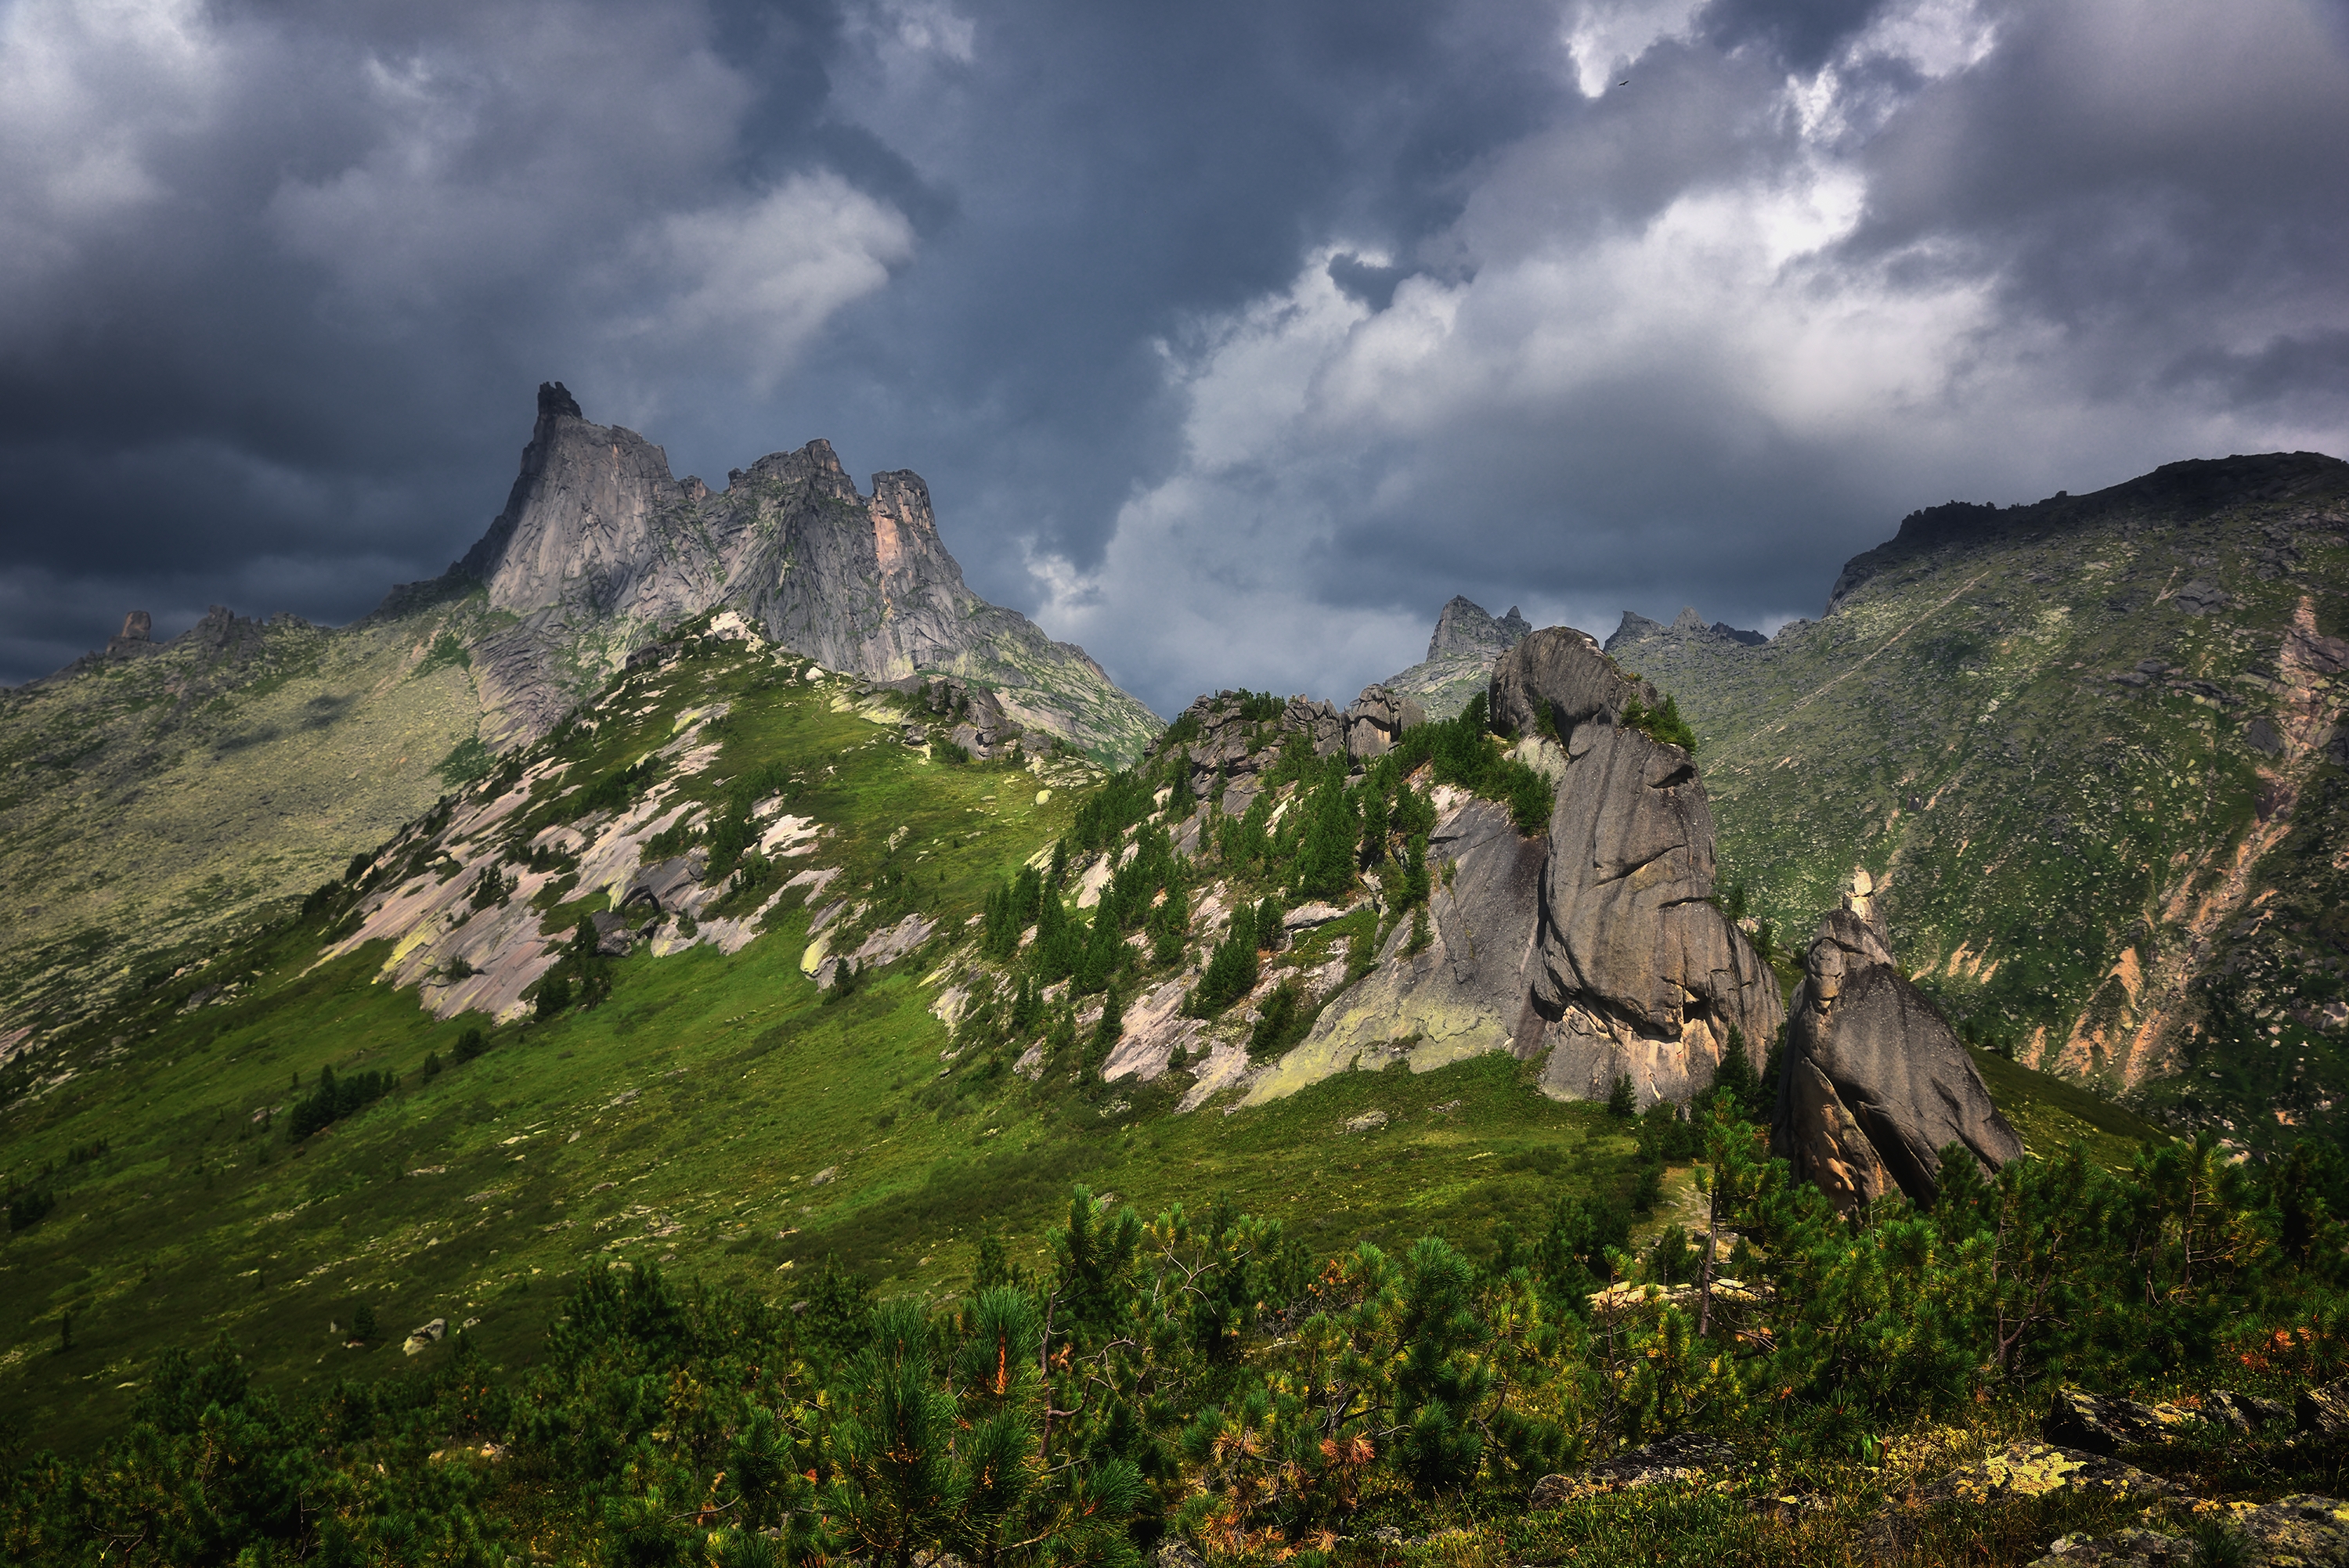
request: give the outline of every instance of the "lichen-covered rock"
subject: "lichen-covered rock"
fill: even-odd
[[[2014,1443],[1920,1489],[1915,1501],[1929,1505],[1944,1501],[1980,1502],[2007,1498],[2033,1498],[2064,1491],[2148,1502],[2172,1494],[2177,1490],[2166,1481],[2108,1456],[2063,1445]]]
[[[2220,1560],[2241,1563],[2245,1568],[2342,1568],[2349,1563],[2349,1506],[2331,1497],[2300,1493],[2256,1507],[2234,1509],[2218,1525],[2231,1539],[2234,1550]],[[2144,1530],[2124,1530],[2110,1537],[2093,1538],[2075,1532],[2060,1538],[2028,1568],[2184,1568],[2215,1560],[2197,1542],[2181,1537]]]
[[[1575,1473],[1544,1476],[1533,1488],[1528,1505],[1536,1511],[1559,1507],[1583,1497],[1694,1480],[1736,1464],[1736,1451],[1719,1440],[1693,1433],[1682,1433],[1588,1466]]]
[[[2104,1538],[2091,1538],[2084,1532],[2068,1533],[2051,1544],[2049,1554],[2034,1561],[2030,1568],[2195,1568],[2205,1561],[2197,1543],[2187,1539],[2132,1527]]]
[[[2204,1418],[2239,1437],[2251,1437],[2265,1426],[2292,1418],[2293,1408],[2272,1399],[2227,1391],[2216,1391],[2203,1396],[2199,1413]]]
[[[2173,1405],[2149,1405],[2123,1398],[2097,1395],[2069,1387],[2054,1391],[2049,1414],[2042,1420],[2042,1434],[2049,1443],[2101,1454],[2113,1454],[2125,1448],[2153,1446],[2171,1442],[2187,1434],[2196,1418],[2195,1413]]]
[[[2295,1399],[2294,1414],[2300,1431],[2323,1439],[2337,1440],[2349,1435],[2349,1378],[2302,1390]]]
[[[1896,1191],[1926,1203],[1937,1193],[1940,1150],[1953,1142],[1965,1146],[1985,1168],[1994,1169],[2022,1153],[2021,1140],[1997,1109],[1971,1060],[1948,1024],[1897,967],[1874,906],[1875,884],[1860,871],[1843,908],[1828,914],[1806,958],[1806,976],[1789,1030],[1773,1127],[1773,1148],[1847,1212]]]

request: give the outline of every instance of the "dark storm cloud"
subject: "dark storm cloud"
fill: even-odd
[[[102,640],[135,603],[172,630],[214,602],[339,621],[462,551],[502,500],[539,379],[564,378],[595,418],[632,424],[705,476],[825,434],[854,469],[919,469],[974,586],[1078,639],[1162,710],[1223,683],[1346,693],[1419,655],[1434,606],[1454,591],[1605,630],[1622,607],[1761,623],[1816,611],[1837,564],[1920,503],[2087,490],[2182,455],[2343,442],[2348,32],[2337,9],[1671,0],[1144,8],[872,0],[839,5],[216,6],[158,0],[101,11],[52,1],[0,15],[0,679],[35,676]]]

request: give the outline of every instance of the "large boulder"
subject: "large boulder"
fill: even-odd
[[[1964,1146],[1984,1168],[1993,1169],[2022,1154],[2022,1142],[1995,1106],[1972,1061],[1944,1019],[1900,972],[1891,954],[1868,874],[1860,871],[1839,909],[1827,915],[1806,958],[1806,977],[1789,1029],[1773,1129],[1774,1149],[1847,1212],[1898,1190],[1917,1202],[1930,1202],[1938,1191],[1940,1151],[1953,1142]]]
[[[1619,1077],[1630,1077],[1642,1104],[1666,1099],[1684,1101],[1711,1083],[1735,1031],[1757,1068],[1785,1016],[1775,979],[1744,936],[1714,903],[1714,837],[1708,802],[1690,753],[1616,722],[1633,697],[1651,707],[1661,701],[1652,686],[1625,676],[1588,635],[1568,627],[1534,632],[1500,659],[1490,685],[1489,709],[1498,727],[1555,734],[1557,797],[1549,829],[1533,1000],[1547,1023],[1543,1088],[1557,1098],[1604,1099]]]
[[[1359,762],[1371,759],[1392,748],[1405,730],[1428,722],[1427,710],[1416,698],[1397,694],[1381,683],[1366,687],[1344,713],[1345,745],[1350,756]]]

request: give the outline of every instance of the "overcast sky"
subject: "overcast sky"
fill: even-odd
[[[461,553],[502,505],[543,378],[565,380],[591,418],[636,428],[705,477],[825,435],[853,471],[918,469],[972,586],[1079,643],[1162,713],[1221,685],[1347,696],[1421,656],[1437,606],[1453,593],[1606,634],[1624,608],[1766,627],[1819,610],[1837,567],[1921,504],[2087,491],[2178,458],[2349,444],[2349,5],[1892,0],[1109,5],[914,0],[781,5],[0,0],[0,681],[36,677],[103,641],[136,606],[175,634],[213,603],[341,623]]]

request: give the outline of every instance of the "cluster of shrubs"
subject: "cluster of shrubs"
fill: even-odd
[[[288,1136],[297,1141],[385,1097],[397,1088],[397,1077],[388,1071],[362,1072],[338,1078],[329,1065],[321,1068],[312,1092],[295,1102],[288,1113]]]
[[[1501,1226],[1479,1253],[1431,1235],[1395,1253],[1364,1243],[1330,1257],[1226,1202],[1145,1218],[1076,1190],[1032,1276],[989,1236],[962,1295],[875,1303],[860,1283],[827,1267],[791,1303],[614,1266],[587,1270],[528,1368],[492,1367],[461,1336],[441,1367],[342,1387],[295,1408],[253,1387],[232,1347],[164,1356],[144,1378],[132,1428],[84,1461],[41,1454],[22,1462],[0,1502],[0,1542],[15,1562],[79,1561],[131,1542],[151,1561],[460,1562],[521,1553],[614,1563],[911,1562],[949,1553],[998,1568],[1127,1568],[1171,1536],[1225,1558],[1289,1559],[1380,1521],[1509,1517],[1537,1478],[1683,1431],[1838,1463],[1872,1457],[1887,1427],[1981,1408],[2038,1410],[2057,1382],[2119,1391],[2225,1368],[2235,1387],[2282,1394],[2348,1367],[2349,1233],[2335,1216],[2348,1189],[2338,1155],[2308,1146],[2265,1170],[2230,1163],[2212,1139],[2147,1149],[2127,1171],[2105,1171],[2079,1150],[1984,1173],[1953,1149],[1930,1209],[1892,1198],[1849,1220],[1765,1154],[1763,1137],[1724,1088],[1698,1126],[1713,1222],[1633,1253],[1619,1202],[1561,1195],[1530,1237]],[[1760,1319],[1719,1306],[1711,1285],[1726,1270],[1771,1291]],[[460,1446],[502,1450],[498,1465],[433,1461]],[[1683,1288],[1670,1295],[1594,1292],[1611,1280]],[[2337,1463],[2335,1449],[2276,1454],[2303,1467]]]
[[[55,1191],[47,1188],[28,1188],[10,1195],[5,1202],[10,1232],[23,1232],[37,1222],[54,1209],[56,1201]]]

